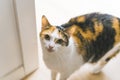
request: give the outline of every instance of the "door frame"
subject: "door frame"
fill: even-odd
[[[34,71],[35,70],[39,67],[38,47],[37,31],[36,23],[35,4],[35,0],[14,0],[15,11],[16,15],[17,21],[19,32],[20,39],[22,52],[23,62],[24,69],[25,73],[25,75],[27,75]]]

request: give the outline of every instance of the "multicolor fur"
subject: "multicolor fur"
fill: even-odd
[[[87,61],[92,57],[91,63],[92,62],[96,62],[98,60],[109,50],[116,44],[119,42],[120,42],[120,19],[116,17],[106,14],[92,13],[93,14],[88,14],[81,16],[76,17],[71,19],[68,23],[62,25],[62,27],[67,28],[68,32],[74,39],[77,45],[78,43],[79,47],[78,49],[81,49],[81,47],[85,47],[83,48],[86,52],[87,53],[83,54],[85,60]]]
[[[87,62],[91,63],[95,63],[102,57],[106,54],[106,52],[113,48],[119,41],[120,43],[120,19],[111,15],[106,14],[94,13],[90,13],[92,14],[87,14],[80,16],[79,16],[72,18],[66,23],[59,26],[55,26],[51,25],[45,16],[42,17],[42,31],[40,32],[41,42],[43,49],[43,56],[45,63],[49,69],[51,69],[53,74],[55,75],[59,72],[61,75],[61,79],[59,80],[65,80],[77,69],[85,63]],[[55,80],[55,76],[53,76],[52,80]]]

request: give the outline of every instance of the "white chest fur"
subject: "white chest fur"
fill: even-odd
[[[79,54],[78,53],[75,47],[72,39],[70,39],[70,42],[68,47],[63,47],[58,50],[58,51],[50,53],[43,47],[43,58],[45,63],[48,68],[57,72],[63,73],[61,72],[63,72],[68,75],[69,75],[77,69],[84,63],[83,60],[82,56]]]

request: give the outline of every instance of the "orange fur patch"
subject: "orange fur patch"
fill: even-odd
[[[115,30],[116,34],[115,39],[115,44],[119,42],[120,42],[120,29],[119,22],[117,18],[113,18],[113,26],[112,26]]]
[[[85,16],[81,16],[77,18],[77,22],[84,22],[85,20]]]
[[[69,32],[71,34],[77,35],[78,32],[80,32],[80,33],[83,37],[89,41],[94,40],[96,40],[97,36],[99,36],[99,35],[103,30],[103,26],[100,22],[99,25],[96,21],[94,27],[95,31],[95,35],[93,32],[89,30],[89,28],[85,31],[82,30],[82,29],[75,25],[71,26],[71,28]],[[77,40],[76,42],[78,42]]]
[[[73,37],[74,41],[79,45],[81,44],[80,40],[77,36],[78,31],[79,33],[79,29],[76,25],[72,25],[74,26],[71,26],[69,30],[69,34]]]
[[[42,30],[40,34],[41,38],[44,38],[45,33],[46,34],[50,34],[57,28],[53,26],[49,27],[48,29]]]
[[[46,17],[44,16],[42,16],[42,29],[43,29],[49,25],[50,25],[50,24]]]
[[[71,18],[69,22],[85,22],[86,19],[85,16],[80,16],[76,18]]]
[[[102,23],[98,23],[96,22],[94,23],[95,25],[94,24],[95,33],[94,40],[96,40],[96,37],[100,35],[99,34],[103,31],[103,27]]]

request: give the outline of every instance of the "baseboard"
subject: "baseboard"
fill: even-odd
[[[23,67],[19,67],[19,68],[5,76],[0,79],[1,80],[20,80],[25,76],[24,69]]]

